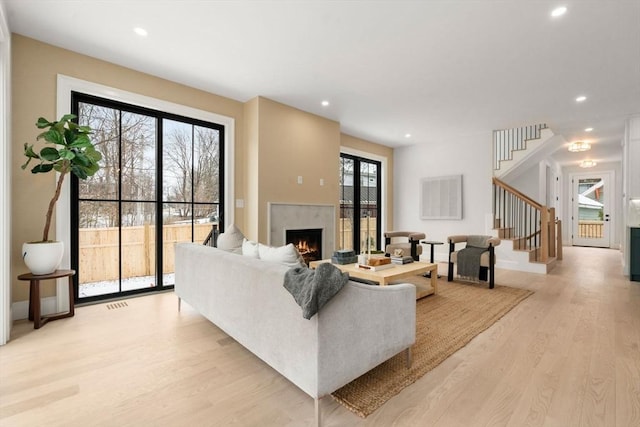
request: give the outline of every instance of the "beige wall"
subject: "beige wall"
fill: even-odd
[[[258,217],[259,171],[259,99],[257,97],[245,103],[244,108],[245,122],[244,139],[245,163],[245,198],[243,199],[244,209],[244,216],[246,220],[242,223],[236,221],[236,223],[250,239],[256,240],[258,235],[258,222],[250,220]]]
[[[57,73],[235,118],[235,154],[234,199],[243,201],[245,207],[235,208],[235,222],[252,239],[267,242],[267,216],[268,202],[327,204],[339,206],[338,192],[339,154],[342,146],[388,158],[388,186],[387,229],[392,226],[392,183],[393,149],[341,134],[339,123],[260,97],[242,103],[62,49],[14,34],[12,40],[12,139],[13,143],[11,209],[12,217],[11,278],[27,271],[20,256],[22,242],[40,239],[47,204],[54,190],[55,178],[53,174],[33,175],[19,167],[23,162],[22,145],[26,142],[33,142],[38,133],[34,124],[39,116],[55,119],[56,107],[56,85]],[[12,302],[28,300],[27,283],[12,279]],[[44,288],[43,296],[53,295],[55,290],[53,282]],[[303,184],[297,184],[297,176],[302,176]]]
[[[258,229],[258,235],[252,234],[247,236],[265,243],[268,239],[268,202],[320,204],[339,205],[338,176],[340,145],[340,126],[337,122],[293,108],[265,98],[260,97],[250,102],[257,102],[258,133],[257,148],[258,164],[257,201],[257,216],[253,216],[247,229],[252,230]],[[298,184],[297,178],[302,176],[302,184]],[[320,185],[320,179],[324,179],[324,185]]]

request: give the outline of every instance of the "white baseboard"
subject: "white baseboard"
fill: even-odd
[[[28,318],[29,308],[29,300],[21,301],[12,303],[12,320],[20,320]],[[53,314],[57,312],[57,301],[55,296],[40,299],[41,301],[41,315]]]
[[[523,262],[519,262],[512,260],[505,260],[497,259],[496,262],[495,267],[499,269],[527,272],[534,273],[543,274],[547,274],[547,268],[546,264],[540,263]]]

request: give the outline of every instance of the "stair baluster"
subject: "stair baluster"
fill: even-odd
[[[520,150],[526,150],[527,145],[526,141],[534,139],[539,139],[541,136],[541,131],[549,127],[545,124],[539,124],[522,127],[509,129],[497,130],[493,130],[494,158],[494,170],[500,170],[500,161],[513,160],[513,151]]]
[[[530,260],[536,262],[545,262],[561,253],[561,241],[560,222],[555,220],[555,208],[549,208],[538,203],[494,176],[493,181],[493,221],[494,227],[499,228],[499,238],[512,239],[514,242],[514,249],[530,251]]]

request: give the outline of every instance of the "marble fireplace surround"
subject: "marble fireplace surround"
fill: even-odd
[[[330,258],[335,249],[336,224],[335,215],[335,205],[303,204],[283,203],[269,202],[268,209],[269,245],[276,246],[281,246],[285,244],[286,234],[286,230],[314,229],[322,229],[322,259]]]

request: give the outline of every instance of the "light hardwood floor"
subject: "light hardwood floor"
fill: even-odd
[[[313,400],[184,304],[179,314],[174,293],[128,299],[118,307],[113,303],[79,307],[75,317],[50,323],[39,330],[32,330],[32,324],[22,320],[14,326],[12,340],[0,349],[0,426],[310,426],[313,421]],[[620,251],[590,248],[565,248],[565,258],[549,276],[497,270],[496,283],[531,289],[536,292],[488,330],[414,384],[404,390],[365,420],[358,417],[327,397],[320,402],[325,426],[640,426],[640,282],[629,282],[621,273]]]

